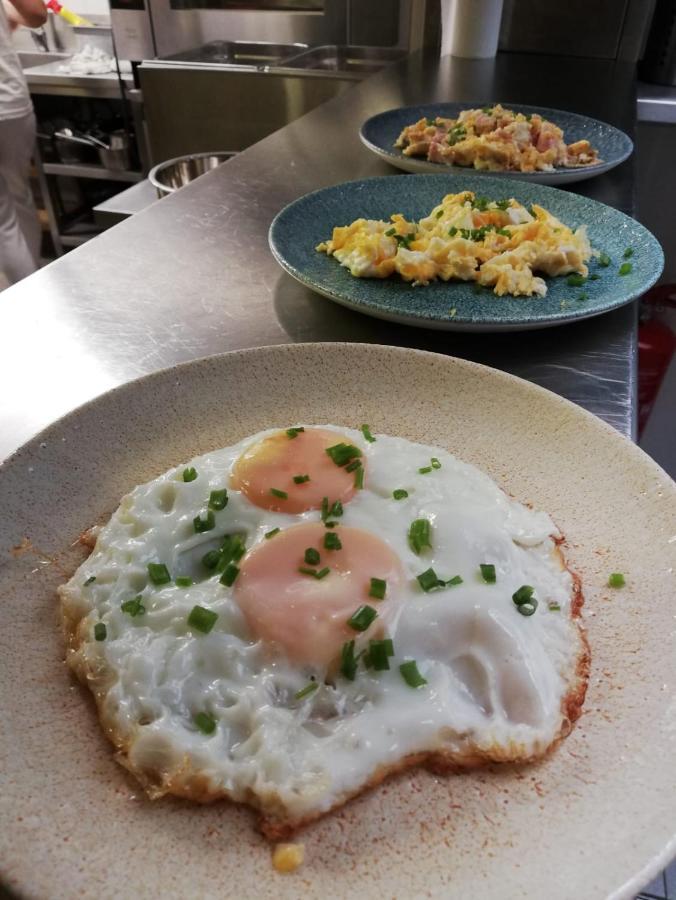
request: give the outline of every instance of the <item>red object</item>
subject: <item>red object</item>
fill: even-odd
[[[641,300],[638,340],[639,355],[638,360],[639,374],[638,397],[639,401],[638,420],[639,437],[647,421],[662,381],[676,349],[676,284],[654,286]]]

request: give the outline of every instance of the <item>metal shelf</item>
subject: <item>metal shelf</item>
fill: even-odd
[[[59,163],[43,163],[42,168],[44,173],[50,175],[59,175],[80,178],[87,178],[135,183],[140,182],[144,177],[141,172],[122,170],[114,170],[94,165],[82,165]]]

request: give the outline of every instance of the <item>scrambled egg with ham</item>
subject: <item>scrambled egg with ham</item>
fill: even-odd
[[[455,120],[443,117],[423,118],[404,128],[395,144],[407,156],[424,156],[428,161],[449,165],[473,167],[480,170],[499,171],[551,171],[556,167],[582,167],[600,163],[597,152],[586,139],[566,144],[562,130],[556,125],[537,114],[527,115],[503,108],[499,103],[493,107],[463,110]]]
[[[359,219],[347,226],[334,228],[332,238],[319,244],[316,249],[334,257],[357,278],[386,278],[395,273],[414,285],[425,285],[437,279],[471,281],[492,289],[496,295],[545,296],[547,292],[545,280],[534,273],[557,276],[575,273],[588,276],[587,262],[593,254],[584,224],[574,231],[537,204],[527,208],[514,199],[492,201],[466,191],[448,195],[428,215],[416,222],[408,221],[400,214],[393,214],[390,221]]]

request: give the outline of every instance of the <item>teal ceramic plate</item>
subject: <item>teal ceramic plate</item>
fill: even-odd
[[[563,130],[566,144],[586,138],[599,152],[600,164],[577,168],[559,168],[551,172],[496,172],[487,173],[491,177],[523,179],[535,183],[557,185],[568,184],[588,179],[604,173],[615,167],[629,157],[633,151],[633,142],[624,132],[604,122],[567,111],[504,102],[503,107],[527,114],[537,113],[557,125]],[[394,144],[403,129],[423,117],[433,118],[439,116],[454,118],[464,109],[473,108],[485,104],[453,103],[436,103],[392,109],[376,115],[366,121],[360,131],[360,137],[365,146],[397,168],[413,173],[436,173],[444,171],[454,174],[469,172],[479,174],[476,170],[430,162],[423,158],[405,156]]]
[[[301,283],[336,302],[371,316],[416,326],[459,331],[487,331],[520,330],[552,326],[595,316],[626,304],[644,293],[659,278],[665,262],[661,246],[650,232],[633,219],[597,201],[546,186],[490,178],[482,175],[458,176],[441,174],[374,178],[340,184],[305,195],[282,210],[272,222],[269,234],[270,249],[281,266]],[[403,213],[407,219],[417,219],[428,213],[446,194],[468,189],[493,199],[513,197],[526,206],[537,202],[570,227],[586,224],[592,246],[611,257],[611,264],[604,268],[592,260],[589,271],[599,279],[587,281],[582,287],[570,287],[565,276],[546,279],[548,292],[545,298],[499,297],[484,288],[478,294],[474,283],[440,281],[416,288],[394,277],[386,279],[356,279],[337,260],[315,250],[317,244],[330,238],[334,227],[346,225],[359,217],[388,220],[392,213]],[[624,276],[619,274],[620,266],[628,261],[632,270]],[[630,248],[632,256],[627,261],[622,254]]]

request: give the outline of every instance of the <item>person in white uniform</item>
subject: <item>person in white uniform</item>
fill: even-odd
[[[47,12],[42,0],[0,0],[0,281],[3,274],[10,285],[35,271],[39,261],[41,231],[32,197],[29,180],[30,162],[34,146],[36,126],[31,99],[18,57],[11,42],[11,32],[16,26],[38,27],[46,21]]]

